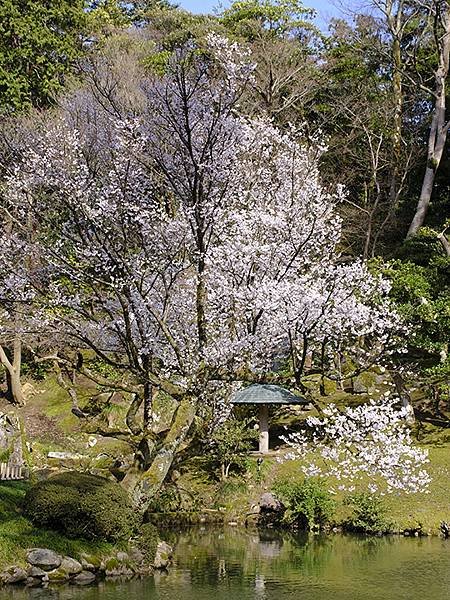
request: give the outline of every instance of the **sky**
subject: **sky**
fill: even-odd
[[[304,5],[314,9],[317,11],[317,24],[322,27],[332,16],[343,16],[340,7],[339,9],[340,0],[304,0]],[[218,7],[221,1],[224,8],[230,3],[226,0],[176,0],[176,4],[192,12],[203,13],[213,12],[214,8]],[[346,2],[347,6],[350,2]]]

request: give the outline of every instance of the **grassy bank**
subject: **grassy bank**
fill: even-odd
[[[39,547],[48,548],[62,554],[77,558],[84,553],[100,557],[110,555],[114,550],[123,549],[108,543],[66,538],[59,533],[34,527],[28,520],[21,515],[21,510],[23,499],[29,484],[21,482],[1,482],[0,487],[0,569],[12,564],[25,566],[26,548]]]
[[[250,456],[241,462],[239,474],[231,470],[230,477],[221,482],[217,479],[220,469],[207,453],[181,456],[162,491],[155,501],[154,510],[164,514],[154,519],[155,523],[177,528],[183,513],[187,524],[222,521],[244,523],[248,514],[253,513],[262,493],[270,491],[278,480],[301,481],[303,477],[299,461],[278,462],[276,455],[267,456],[260,465],[256,456]],[[72,405],[67,393],[59,388],[53,376],[48,376],[44,381],[25,383],[28,399],[27,406],[14,410],[25,426],[27,439],[33,451],[26,457],[33,470],[44,470],[44,477],[63,468],[109,476],[116,457],[129,459],[130,447],[114,439],[91,435],[85,431],[71,412]],[[450,521],[450,429],[421,422],[416,431],[418,443],[430,451],[429,471],[432,478],[429,493],[412,495],[399,494],[384,498],[388,517],[397,531],[421,527],[423,531],[438,534],[441,521]],[[110,544],[65,538],[62,534],[34,527],[21,513],[21,505],[28,483],[0,483],[0,566],[23,563],[27,547],[48,547],[60,553],[76,557],[83,553],[107,556],[119,548]],[[300,408],[273,410],[271,421],[271,435],[274,442],[284,427],[294,428],[311,413]],[[328,398],[319,400],[340,403],[344,406],[367,401],[368,395],[350,394],[330,389]],[[109,406],[103,427],[112,428],[123,419],[123,406],[118,399]],[[337,493],[335,520],[337,526],[347,519],[350,509],[345,503],[345,495]],[[70,451],[81,458],[62,460],[48,459],[48,451]],[[83,402],[93,391],[86,386],[78,391]],[[5,405],[0,409],[11,411],[11,406]],[[378,384],[380,394],[385,389]],[[366,381],[367,388],[373,384]]]
[[[271,489],[275,482],[281,480],[300,481],[302,477],[299,461],[278,462],[275,456],[265,458],[258,471],[256,458],[248,458],[246,472],[221,482],[215,482],[207,479],[198,466],[188,465],[176,485],[183,489],[185,496],[177,499],[186,515],[186,524],[198,524],[207,521],[244,524],[247,515],[252,512],[262,493]],[[126,547],[107,543],[68,538],[60,533],[37,528],[21,514],[22,502],[29,484],[24,482],[5,482],[0,484],[0,569],[12,564],[25,565],[26,548],[43,547],[52,549],[59,553],[77,558],[84,553],[104,558]],[[430,463],[429,468],[432,478],[429,493],[410,495],[401,494],[384,498],[388,518],[394,525],[394,529],[400,531],[421,527],[423,532],[438,535],[441,520],[450,520],[450,506],[448,496],[450,470],[450,443],[430,445]],[[335,498],[336,503],[335,524],[339,525],[347,519],[350,508],[344,504],[345,496],[337,494]],[[181,513],[177,510],[175,522],[169,518],[155,519],[156,523],[170,527],[179,527]]]
[[[197,464],[186,465],[185,470],[177,482],[178,494],[177,498],[174,490],[162,497],[158,505],[159,510],[175,511],[178,504],[184,512],[194,508],[195,514],[188,516],[187,520],[194,523],[204,519],[217,521],[218,513],[225,522],[245,523],[246,518],[255,508],[262,493],[272,489],[277,481],[301,482],[303,478],[300,461],[294,460],[279,462],[276,456],[268,456],[258,468],[257,458],[249,458],[246,463],[246,470],[238,476],[232,476],[220,482],[213,482]],[[386,508],[386,516],[392,524],[392,530],[400,532],[407,530],[420,529],[425,533],[439,535],[441,521],[450,521],[450,503],[449,499],[450,477],[450,445],[447,441],[443,442],[436,441],[425,446],[429,451],[430,462],[428,466],[428,470],[432,478],[428,493],[412,494],[401,493],[384,496],[382,501]],[[350,516],[351,508],[345,504],[346,493],[338,492],[333,497],[337,506],[333,523],[339,527]],[[163,517],[158,522],[171,522]]]

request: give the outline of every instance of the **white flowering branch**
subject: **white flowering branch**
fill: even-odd
[[[305,475],[337,480],[337,489],[349,491],[364,488],[371,493],[383,494],[397,492],[411,493],[426,492],[431,479],[425,467],[428,462],[428,452],[413,445],[409,428],[406,420],[410,414],[408,408],[397,408],[398,400],[387,398],[380,402],[372,401],[354,408],[349,407],[342,411],[332,404],[325,409],[323,418],[309,417],[306,422],[310,431],[289,434],[284,439],[292,449],[284,458],[289,459],[300,459],[302,463],[301,468]]]

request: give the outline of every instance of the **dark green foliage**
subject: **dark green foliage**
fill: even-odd
[[[280,481],[275,483],[273,490],[277,497],[284,503],[287,508],[283,518],[284,522],[288,525],[297,527],[303,530],[321,529],[330,522],[334,514],[335,508],[335,503],[328,491],[323,486],[319,481],[312,479],[306,479],[303,481]]]
[[[134,20],[138,21],[142,20],[149,11],[160,10],[168,10],[176,8],[176,5],[166,0],[136,0],[131,2],[121,1],[120,0],[119,5],[124,8],[127,12]]]
[[[125,27],[130,25],[130,17],[129,17],[126,3],[119,2],[118,0],[89,0],[89,7],[88,17],[89,21],[89,30],[99,32],[105,32],[105,30]]]
[[[18,564],[25,563],[26,548],[49,548],[60,554],[77,558],[84,554],[88,554],[92,557],[98,557],[98,562],[102,556],[107,556],[120,549],[126,550],[126,542],[114,546],[102,540],[91,540],[68,538],[58,532],[34,527],[32,523],[21,515],[21,510],[26,493],[30,486],[29,482],[1,482],[0,484],[0,570],[12,564]]]
[[[81,54],[83,40],[81,34],[86,25],[85,0],[0,0],[0,113],[21,111],[31,106],[42,107],[51,104],[55,96],[64,84],[65,75],[70,71],[76,58]]]
[[[213,29],[217,29],[219,24],[216,18],[203,14],[195,14],[177,7],[168,2],[156,0],[149,1],[135,2],[130,14],[132,18],[138,26],[145,26],[151,37],[157,41],[157,54],[160,50],[170,52],[189,41],[194,40],[198,43]],[[158,63],[162,56],[155,59]]]
[[[18,517],[18,507],[22,503],[27,484],[22,482],[9,482],[5,483],[3,481],[0,487],[0,523],[8,521]]]
[[[226,28],[249,40],[264,34],[272,36],[298,35],[302,29],[314,29],[307,20],[314,14],[313,10],[306,8],[300,0],[236,0],[222,13],[221,20]]]
[[[88,539],[98,539],[108,541],[114,541],[130,537],[137,524],[137,518],[126,493],[119,485],[103,478],[88,474],[75,472],[67,472],[55,476],[32,487],[26,495],[24,503],[24,514],[37,526],[57,530],[70,537],[80,537]]]
[[[144,59],[143,64],[150,72],[160,76],[164,75],[168,66],[170,59],[172,55],[169,50],[162,50],[164,51],[154,53],[150,55]]]
[[[213,432],[210,438],[211,443],[210,458],[212,462],[220,464],[221,479],[227,478],[231,469],[239,471],[244,467],[247,454],[252,448],[259,434],[252,428],[249,420],[239,420],[235,418],[230,418]]]
[[[344,524],[345,528],[349,531],[372,534],[383,533],[387,533],[392,529],[392,525],[387,518],[386,508],[382,500],[366,493],[352,495],[346,499],[345,503],[352,507],[352,514]]]
[[[168,482],[156,493],[152,500],[149,510],[153,513],[168,512],[185,509],[187,504],[192,504],[192,498],[177,486],[175,482]]]
[[[158,532],[157,528],[151,523],[143,523],[139,529],[139,535],[136,541],[136,545],[144,556],[146,563],[149,564],[153,563],[156,553],[156,551],[159,539]]]
[[[443,256],[442,246],[438,239],[436,231],[427,227],[422,227],[414,237],[405,241],[398,253],[398,257],[405,261],[410,261],[418,265],[427,266],[437,258]]]
[[[421,229],[418,235],[404,245],[403,252],[406,260],[395,260],[380,266],[381,273],[390,278],[392,285],[391,296],[394,300],[400,313],[412,328],[412,334],[408,338],[409,360],[414,359],[422,374],[439,378],[446,378],[450,372],[450,360],[448,354],[448,341],[450,337],[450,258],[444,255],[436,233],[428,229]]]

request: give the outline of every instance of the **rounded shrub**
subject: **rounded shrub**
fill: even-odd
[[[283,520],[287,525],[296,527],[302,530],[322,529],[330,522],[334,514],[335,508],[335,503],[328,491],[323,486],[321,482],[313,479],[306,479],[303,481],[295,481],[289,480],[276,482],[274,486],[274,492],[283,502],[287,508]]]
[[[112,542],[130,537],[139,522],[132,507],[127,493],[117,484],[104,478],[88,474],[75,472],[68,472],[56,475],[45,481],[40,482],[33,486],[27,493],[24,500],[24,514],[37,526],[59,531],[70,537],[82,537],[88,539],[99,539]]]
[[[352,494],[345,500],[345,504],[351,507],[352,511],[351,514],[344,524],[345,529],[348,531],[372,534],[380,534],[389,532],[393,526],[391,522],[387,517],[387,509],[381,498],[375,497],[367,493]]]

